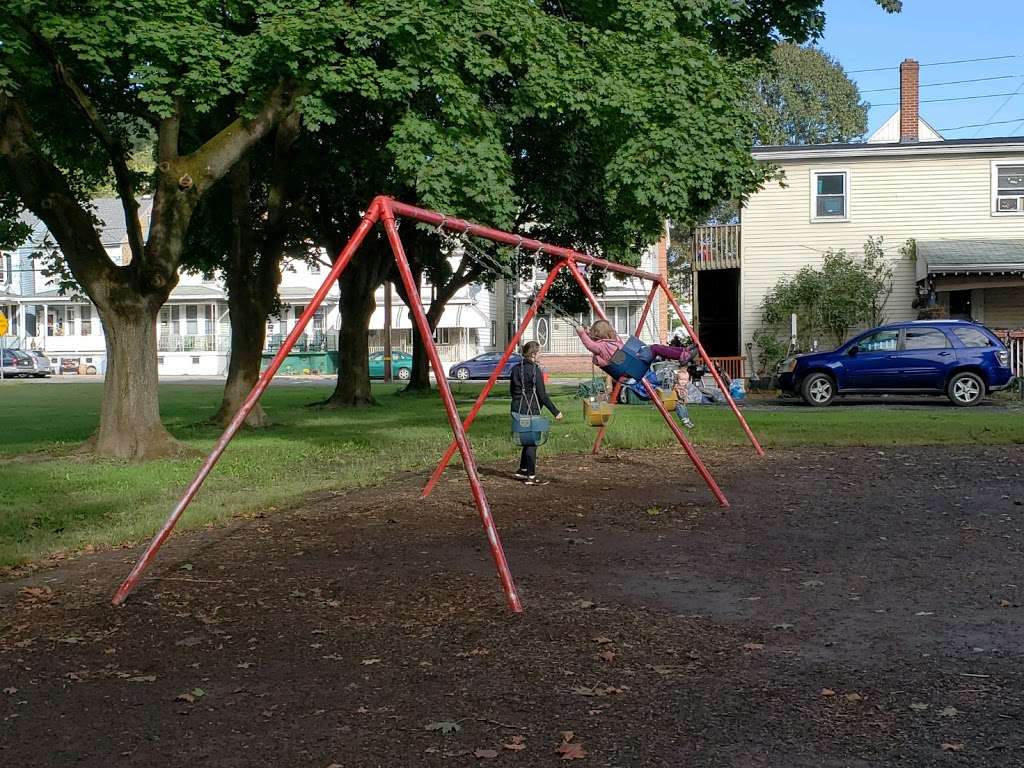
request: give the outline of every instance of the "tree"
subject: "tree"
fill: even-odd
[[[155,318],[176,282],[186,233],[197,204],[302,98],[312,102],[306,108],[315,114],[317,90],[301,75],[318,63],[324,31],[334,38],[338,17],[312,22],[308,16],[275,3],[222,4],[213,0],[167,0],[155,6],[103,0],[85,5],[69,1],[20,0],[8,4],[0,23],[0,163],[22,202],[44,221],[57,240],[68,269],[97,308],[107,337],[107,368],[99,426],[90,443],[99,455],[139,460],[182,451],[159,420]],[[111,174],[124,209],[131,259],[121,265],[111,260],[102,247],[88,203],[89,194]],[[147,236],[137,215],[141,177],[129,167],[135,138],[156,135],[156,163],[150,181],[153,195],[152,214]]]
[[[867,104],[861,101],[858,88],[835,59],[817,47],[782,43],[772,51],[772,68],[758,78],[754,86],[753,109],[758,120],[758,143],[774,145],[847,142],[863,134],[867,125]]]
[[[893,269],[885,255],[883,238],[869,238],[864,247],[863,260],[855,259],[842,250],[825,252],[820,269],[810,266],[805,267],[792,277],[781,279],[762,302],[762,326],[755,338],[765,370],[777,361],[784,346],[782,339],[789,336],[791,315],[796,313],[798,321],[797,332],[798,343],[805,349],[824,337],[830,339],[837,346],[843,342],[852,328],[862,324],[872,326],[883,323],[885,306],[892,289]]]

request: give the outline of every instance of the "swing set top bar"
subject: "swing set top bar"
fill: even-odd
[[[554,257],[584,264],[592,265],[614,272],[652,281],[661,284],[665,279],[660,275],[584,254],[567,248],[551,245],[504,231],[480,225],[461,219],[411,205],[386,197],[375,199],[390,209],[394,215],[417,220],[459,234],[465,234],[516,247],[533,252],[542,252]]]

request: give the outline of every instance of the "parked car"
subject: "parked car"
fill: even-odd
[[[40,378],[44,378],[53,374],[53,368],[50,361],[45,352],[38,350],[26,350],[26,354],[30,357],[33,364],[34,371],[31,375]]]
[[[449,377],[463,381],[471,379],[488,379],[501,359],[501,353],[484,353],[465,361],[457,363],[450,368]],[[522,361],[520,354],[512,354],[499,374],[499,378],[509,379],[511,369]]]
[[[411,377],[412,361],[412,355],[408,353],[399,351],[392,351],[391,369],[393,377],[403,381],[407,380]],[[383,378],[385,367],[383,352],[374,352],[369,355],[369,374],[371,378]]]
[[[780,367],[779,384],[783,391],[801,396],[810,406],[827,406],[838,396],[854,394],[944,394],[956,407],[977,405],[987,393],[1005,388],[1014,377],[1009,365],[1009,352],[1000,340],[986,327],[969,321],[953,320],[929,320],[889,324],[862,333],[833,351],[799,355],[785,359]]]
[[[11,378],[29,376],[35,375],[34,365],[31,356],[22,350],[10,349],[4,349],[0,358],[0,366],[2,366],[4,377]]]

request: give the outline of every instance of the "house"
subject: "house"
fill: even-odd
[[[10,320],[5,346],[45,350],[58,370],[100,374],[105,368],[105,339],[97,311],[85,296],[59,290],[59,281],[45,273],[47,255],[59,248],[43,222],[28,213],[23,219],[32,230],[24,242],[9,252],[0,253],[0,309]],[[160,375],[226,375],[230,348],[230,324],[225,286],[219,278],[183,271],[156,323]],[[528,307],[527,298],[544,275],[538,273],[533,281],[511,281],[499,277],[490,288],[480,283],[464,287],[447,303],[434,337],[445,366],[490,350],[503,349]],[[285,260],[280,288],[281,311],[267,321],[266,353],[274,353],[292,330],[323,280],[330,263],[325,254],[318,262],[298,258]],[[337,286],[333,286],[282,369],[283,373],[335,373],[340,312]],[[548,356],[548,367],[554,370],[584,370],[591,360],[567,321],[548,306],[534,321],[523,339],[537,339]],[[93,202],[102,243],[113,263],[125,265],[131,258],[121,203],[115,198],[101,198]],[[602,301],[605,310],[622,334],[632,333],[648,287],[611,280]],[[407,308],[397,296],[393,296],[391,322],[392,349],[412,351],[412,322]],[[371,352],[383,350],[385,289],[381,286],[376,293],[377,308],[370,321],[369,342]],[[668,308],[662,300],[647,325],[646,336],[664,338]],[[653,272],[664,258],[664,243],[644,254],[643,267]],[[145,235],[148,228],[151,200],[142,199],[139,212]],[[433,288],[425,282],[420,298],[429,306]]]
[[[1024,353],[1021,348],[1024,325],[1024,137],[946,140],[918,114],[918,63],[907,59],[901,66],[901,104],[898,112],[864,143],[755,147],[754,158],[777,167],[783,176],[749,197],[743,206],[739,225],[698,229],[692,243],[698,294],[696,313],[699,330],[714,354],[756,354],[752,338],[762,324],[761,303],[777,282],[807,266],[820,266],[824,252],[838,249],[859,256],[868,237],[882,237],[895,275],[885,314],[890,321],[915,319],[922,305],[937,304],[942,315],[979,321],[1009,337],[1016,348],[1014,360],[1018,374],[1024,374]],[[745,372],[753,372],[748,359]]]

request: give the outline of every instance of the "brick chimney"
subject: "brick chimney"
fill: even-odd
[[[918,129],[919,123],[919,63],[913,59],[905,59],[900,66],[900,143],[916,143],[919,139]]]

